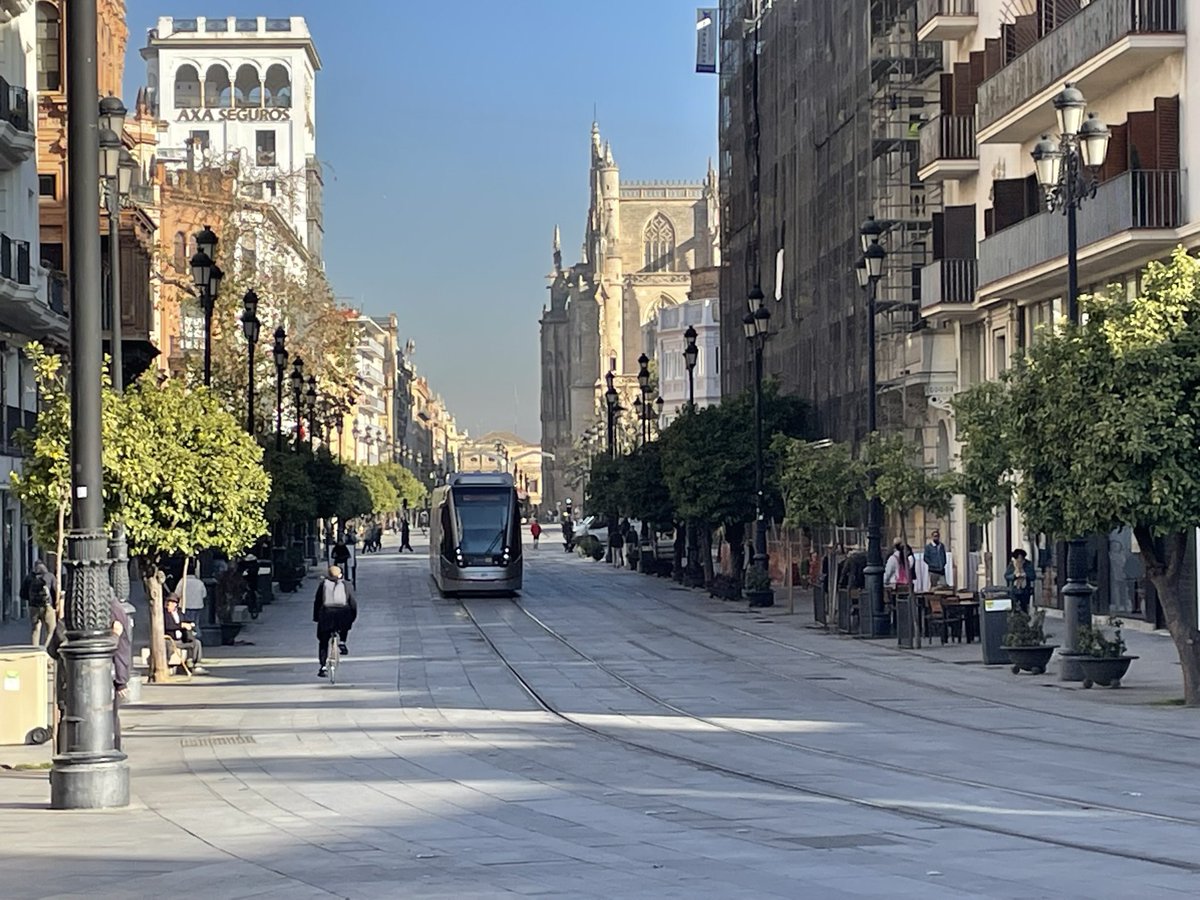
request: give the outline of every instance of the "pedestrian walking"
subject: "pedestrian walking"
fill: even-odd
[[[611,551],[611,561],[614,566],[622,569],[625,565],[624,548],[625,541],[622,526],[618,526],[609,528],[609,540]]]
[[[54,575],[50,573],[42,560],[38,559],[34,564],[31,571],[23,581],[19,591],[19,597],[29,605],[32,629],[31,644],[42,647],[41,632],[45,627],[45,644],[49,643],[54,632],[57,621],[56,607],[58,598],[58,586]]]
[[[110,608],[113,621],[112,632],[118,639],[112,656],[113,672],[113,686],[112,719],[115,749],[121,750],[121,730],[119,712],[120,707],[128,697],[128,685],[132,664],[132,634],[130,620],[122,602],[113,597],[110,603]]]
[[[415,552],[410,542],[410,526],[407,518],[401,519],[400,528],[401,544],[398,552],[406,551]]]
[[[532,538],[534,550],[537,551],[539,544],[539,539],[542,529],[540,524],[535,517],[530,521],[530,531]]]
[[[1034,583],[1036,579],[1036,571],[1032,563],[1028,560],[1026,551],[1018,547],[1013,553],[1005,573],[1005,580],[1010,590],[1011,598],[1024,613],[1028,614],[1034,590]]]
[[[935,530],[931,533],[929,542],[924,549],[923,559],[929,571],[930,588],[946,585],[947,552],[945,545],[941,542],[939,530]]]
[[[892,553],[885,564],[884,585],[890,588],[914,584],[914,574],[915,562],[911,549],[902,543],[897,542]]]

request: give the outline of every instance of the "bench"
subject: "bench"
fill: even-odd
[[[187,652],[178,645],[174,639],[168,636],[164,636],[165,649],[168,669],[171,674],[180,674],[189,679],[193,676],[189,666]],[[148,670],[150,659],[150,648],[142,648],[140,655],[142,663]]]

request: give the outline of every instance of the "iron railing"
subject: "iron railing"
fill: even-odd
[[[974,302],[977,284],[977,261],[973,259],[939,259],[921,269],[921,287],[922,309],[940,304],[970,304]]]
[[[978,157],[975,135],[975,120],[973,115],[959,115],[941,114],[925,124],[920,131],[919,166],[924,167],[937,160],[972,160]]]
[[[919,0],[918,5],[917,26],[921,28],[936,16],[976,16],[978,12],[978,0]]]

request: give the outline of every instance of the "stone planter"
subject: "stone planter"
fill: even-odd
[[[1059,652],[1059,658],[1061,665],[1059,680],[1067,682],[1082,682],[1084,678],[1081,661],[1089,655],[1069,650],[1064,650]]]
[[[768,589],[766,590],[744,590],[744,597],[748,600],[750,608],[761,608],[772,607],[774,604],[774,594],[773,590]]]
[[[1011,662],[1012,674],[1018,674],[1022,671],[1028,671],[1035,675],[1043,674],[1054,652],[1058,645],[1043,645],[1039,646],[1015,647],[1005,647]]]
[[[1125,655],[1118,657],[1099,657],[1085,656],[1078,659],[1083,675],[1083,687],[1088,690],[1095,684],[1114,688],[1118,688],[1132,661],[1138,658],[1137,656]]]
[[[243,627],[243,623],[239,622],[220,622],[221,640],[221,644],[225,646],[230,646],[234,644],[238,635]]]

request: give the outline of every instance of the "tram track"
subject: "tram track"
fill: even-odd
[[[1153,854],[1100,847],[1051,835],[1034,835],[1018,829],[974,821],[896,801],[877,800],[833,790],[808,786],[740,769],[660,747],[605,730],[557,707],[519,670],[476,617],[466,602],[459,600],[459,606],[494,655],[529,696],[545,712],[583,732],[634,749],[724,775],[817,798],[890,813],[921,822],[962,828],[1094,854],[1147,862],[1177,870],[1200,874],[1200,863]],[[859,764],[896,772],[911,777],[948,783],[974,790],[990,790],[1025,799],[1062,806],[1081,812],[1100,813],[1192,827],[1200,826],[1197,820],[1005,787],[849,755],[739,728],[706,716],[694,714],[644,688],[589,655],[524,607],[517,599],[511,605],[581,659],[592,665],[646,700],[675,715],[727,733],[852,765]]]

